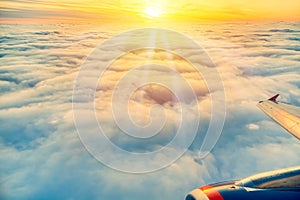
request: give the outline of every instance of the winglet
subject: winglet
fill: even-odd
[[[279,95],[280,94],[276,94],[276,95],[272,97],[269,99],[267,99],[273,102],[277,103],[277,100],[276,100]]]

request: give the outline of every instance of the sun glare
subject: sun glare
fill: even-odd
[[[161,9],[159,5],[150,5],[152,6],[148,6],[144,11],[145,16],[149,18],[155,18],[159,17],[162,13]]]

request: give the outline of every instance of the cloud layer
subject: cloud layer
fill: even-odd
[[[225,88],[227,109],[225,125],[219,141],[211,153],[204,160],[198,160],[197,155],[206,132],[211,113],[211,101],[206,84],[202,76],[182,58],[165,51],[133,51],[116,60],[103,75],[98,83],[95,98],[96,115],[112,142],[127,150],[140,152],[157,150],[170,142],[180,119],[179,104],[187,105],[192,109],[200,109],[200,128],[193,143],[182,157],[169,166],[159,171],[147,174],[137,175],[123,173],[110,169],[96,160],[86,151],[77,134],[72,111],[72,92],[77,73],[84,60],[97,45],[130,26],[118,29],[103,25],[99,27],[84,25],[2,25],[0,64],[0,147],[1,199],[181,199],[192,189],[207,183],[240,178],[262,171],[298,165],[300,161],[298,154],[300,146],[298,141],[269,119],[255,106],[258,101],[277,93],[281,94],[281,101],[288,102],[300,106],[300,85],[299,64],[300,32],[299,23],[273,23],[269,24],[195,24],[187,27],[177,26],[178,31],[190,36],[205,49],[215,64]],[[151,120],[151,106],[158,104],[164,109],[168,120],[161,133],[147,141],[136,140],[126,136],[121,136],[110,112],[110,102],[118,80],[136,65],[148,64],[141,62],[150,56],[154,64],[170,66],[165,68],[149,65],[148,70],[142,69],[143,77],[133,73],[130,83],[137,84],[141,78],[148,78],[155,81],[168,79],[170,68],[176,69],[189,83],[196,92],[196,102],[186,94],[182,102],[178,101],[169,89],[156,84],[140,87],[135,90],[130,99],[129,111],[134,121],[140,125],[147,125]],[[193,50],[178,42],[178,46],[190,60],[196,59]],[[120,159],[112,152],[106,152],[112,159]],[[195,60],[205,67],[208,60]],[[95,128],[90,126],[87,118],[86,130]],[[112,47],[122,52],[116,43]],[[183,86],[180,91],[184,93],[188,90]],[[89,98],[83,92],[82,100]],[[159,120],[164,116],[154,114]],[[86,81],[91,81],[87,72]],[[133,165],[124,160],[124,165]],[[171,55],[173,63],[168,63]],[[191,119],[195,116],[183,116]],[[215,94],[220,91],[210,91]]]

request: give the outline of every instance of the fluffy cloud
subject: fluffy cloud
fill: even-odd
[[[249,130],[258,130],[259,128],[260,127],[256,124],[250,123],[252,124],[248,124],[247,127]]]
[[[124,55],[114,62],[99,80],[94,98],[83,93],[76,103],[84,104],[85,100],[90,98],[95,101],[96,117],[102,124],[111,141],[129,151],[151,151],[159,149],[170,142],[180,120],[180,104],[189,108],[200,110],[200,129],[193,143],[182,157],[164,169],[148,174],[128,174],[115,171],[98,162],[86,151],[77,134],[72,111],[72,92],[77,73],[83,61],[96,46],[119,31],[108,27],[92,27],[85,25],[0,25],[4,35],[0,37],[2,48],[0,59],[0,128],[1,132],[0,145],[1,199],[118,199],[183,199],[185,193],[205,183],[245,177],[253,173],[284,167],[299,165],[299,142],[270,120],[256,107],[256,102],[281,92],[281,100],[300,105],[299,76],[299,39],[299,32],[292,23],[280,23],[275,31],[272,24],[242,24],[195,25],[188,28],[180,27],[177,31],[184,32],[194,38],[207,52],[214,63],[222,79],[226,94],[226,122],[220,139],[211,153],[203,160],[196,159],[206,131],[211,114],[211,103],[210,94],[221,92],[217,90],[209,91],[204,77],[200,74],[180,56],[160,50],[155,51],[137,50]],[[168,118],[161,134],[144,141],[120,135],[120,130],[116,125],[110,112],[113,93],[116,87],[131,88],[130,84],[137,85],[145,78],[155,82],[172,80],[172,69],[176,69],[195,91],[196,100],[189,96],[188,88],[177,83],[178,88],[185,98],[179,101],[170,89],[158,84],[147,85],[136,88],[130,97],[128,108],[132,118],[138,125],[146,125],[153,120],[158,122]],[[176,47],[188,58],[203,66],[212,67],[205,56],[195,61],[195,51],[176,41],[171,41],[179,43]],[[145,65],[150,53],[155,66],[148,65],[149,70],[141,69],[128,74],[135,65]],[[165,115],[151,115],[151,107],[158,103],[165,111]],[[86,118],[84,122],[86,133],[90,133],[95,128],[90,123],[90,119]],[[129,85],[118,85],[117,80],[129,74]],[[94,68],[85,73],[84,79],[87,86],[91,79]],[[105,47],[109,50],[114,49],[120,52],[125,51],[116,44]],[[112,152],[104,152],[113,159],[120,159]],[[196,117],[192,113],[183,117],[190,119]],[[124,159],[124,165],[133,165]],[[157,65],[168,65],[163,68]]]

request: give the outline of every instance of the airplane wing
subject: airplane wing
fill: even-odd
[[[203,186],[192,191],[186,196],[185,200],[299,200],[300,194],[300,166],[276,170],[253,175],[244,179],[237,181],[232,181],[224,182],[213,184]]]
[[[280,95],[278,94],[269,99],[264,101],[261,101],[256,105],[271,118],[276,122],[282,126],[284,128],[290,133],[300,140],[300,107],[298,107],[283,103],[277,101],[277,97]]]
[[[248,200],[255,200],[259,199],[268,200],[300,200],[300,165],[295,167],[289,168],[266,172],[254,175],[238,181],[231,181],[207,185],[203,186],[192,191],[185,197],[185,200],[241,200],[239,199]],[[267,100],[260,101],[257,106],[270,117],[292,134],[300,140],[300,108],[295,106],[279,102],[275,99],[280,95],[278,94]]]

